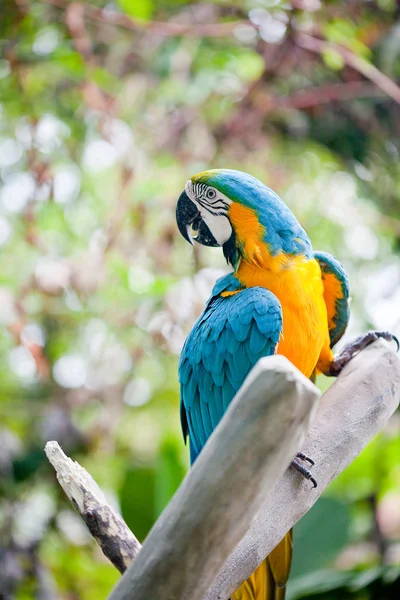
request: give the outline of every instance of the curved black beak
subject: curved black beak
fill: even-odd
[[[202,245],[216,247],[219,245],[210,230],[201,216],[200,212],[195,204],[187,195],[185,191],[183,191],[178,200],[176,211],[176,218],[178,227],[181,234],[189,243],[193,245],[193,239]],[[192,231],[198,232],[194,238],[192,236]]]

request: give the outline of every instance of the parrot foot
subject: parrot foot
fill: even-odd
[[[354,340],[348,343],[343,349],[339,355],[335,357],[325,375],[337,377],[354,356],[369,345],[380,338],[390,342],[393,341],[397,344],[397,352],[400,348],[400,343],[396,336],[395,336],[389,332],[381,331],[370,331],[361,335]]]
[[[312,467],[315,463],[310,457],[302,452],[298,452],[296,455],[296,458],[298,458],[304,461],[305,461],[309,462]]]
[[[312,482],[315,489],[317,486],[317,481],[312,475],[311,471],[306,467],[296,460],[297,457],[303,460],[307,460],[314,465],[314,461],[302,453],[298,453],[295,459],[293,459],[290,466],[295,470],[299,472],[304,478]]]

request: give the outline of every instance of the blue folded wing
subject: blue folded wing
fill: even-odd
[[[340,340],[346,329],[349,319],[349,283],[346,272],[340,262],[334,257],[328,253],[324,252],[315,252],[314,257],[319,263],[321,269],[322,279],[324,287],[324,297],[327,308],[330,339],[331,348]]]
[[[224,413],[249,372],[260,358],[274,354],[282,331],[282,310],[278,299],[269,291],[260,287],[241,289],[235,275],[231,274],[218,280],[204,311],[195,324],[184,345],[179,364],[179,377],[181,388],[181,419],[184,436],[189,436],[192,462],[194,461]],[[223,291],[236,292],[232,295],[220,296]]]

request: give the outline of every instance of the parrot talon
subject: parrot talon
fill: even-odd
[[[329,367],[329,369],[325,374],[329,376],[337,377],[346,365],[350,362],[352,358],[362,350],[375,341],[381,338],[389,342],[394,341],[397,347],[396,352],[398,352],[400,348],[400,344],[398,338],[389,332],[381,331],[370,331],[361,335],[346,345],[338,356],[334,358]]]
[[[311,466],[314,466],[315,464],[314,460],[313,460],[307,455],[302,452],[298,452],[296,456],[298,458],[304,461],[305,461],[309,462]]]
[[[400,343],[398,338],[394,335],[392,335],[392,341],[394,341],[395,342],[397,347],[396,349],[396,353],[399,352],[400,348]]]
[[[304,478],[312,482],[315,489],[317,486],[317,482],[315,478],[312,475],[311,471],[307,468],[305,467],[294,459],[293,459],[290,466],[295,470],[299,472]]]

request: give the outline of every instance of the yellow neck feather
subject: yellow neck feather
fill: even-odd
[[[266,268],[242,260],[236,273],[237,277],[244,287],[260,286],[270,290],[281,302],[283,317],[283,330],[277,352],[284,355],[309,378],[316,366],[322,350],[326,345],[329,349],[329,337],[327,311],[324,299],[324,291],[319,264],[315,259],[309,260],[302,256],[276,256],[268,259]]]

